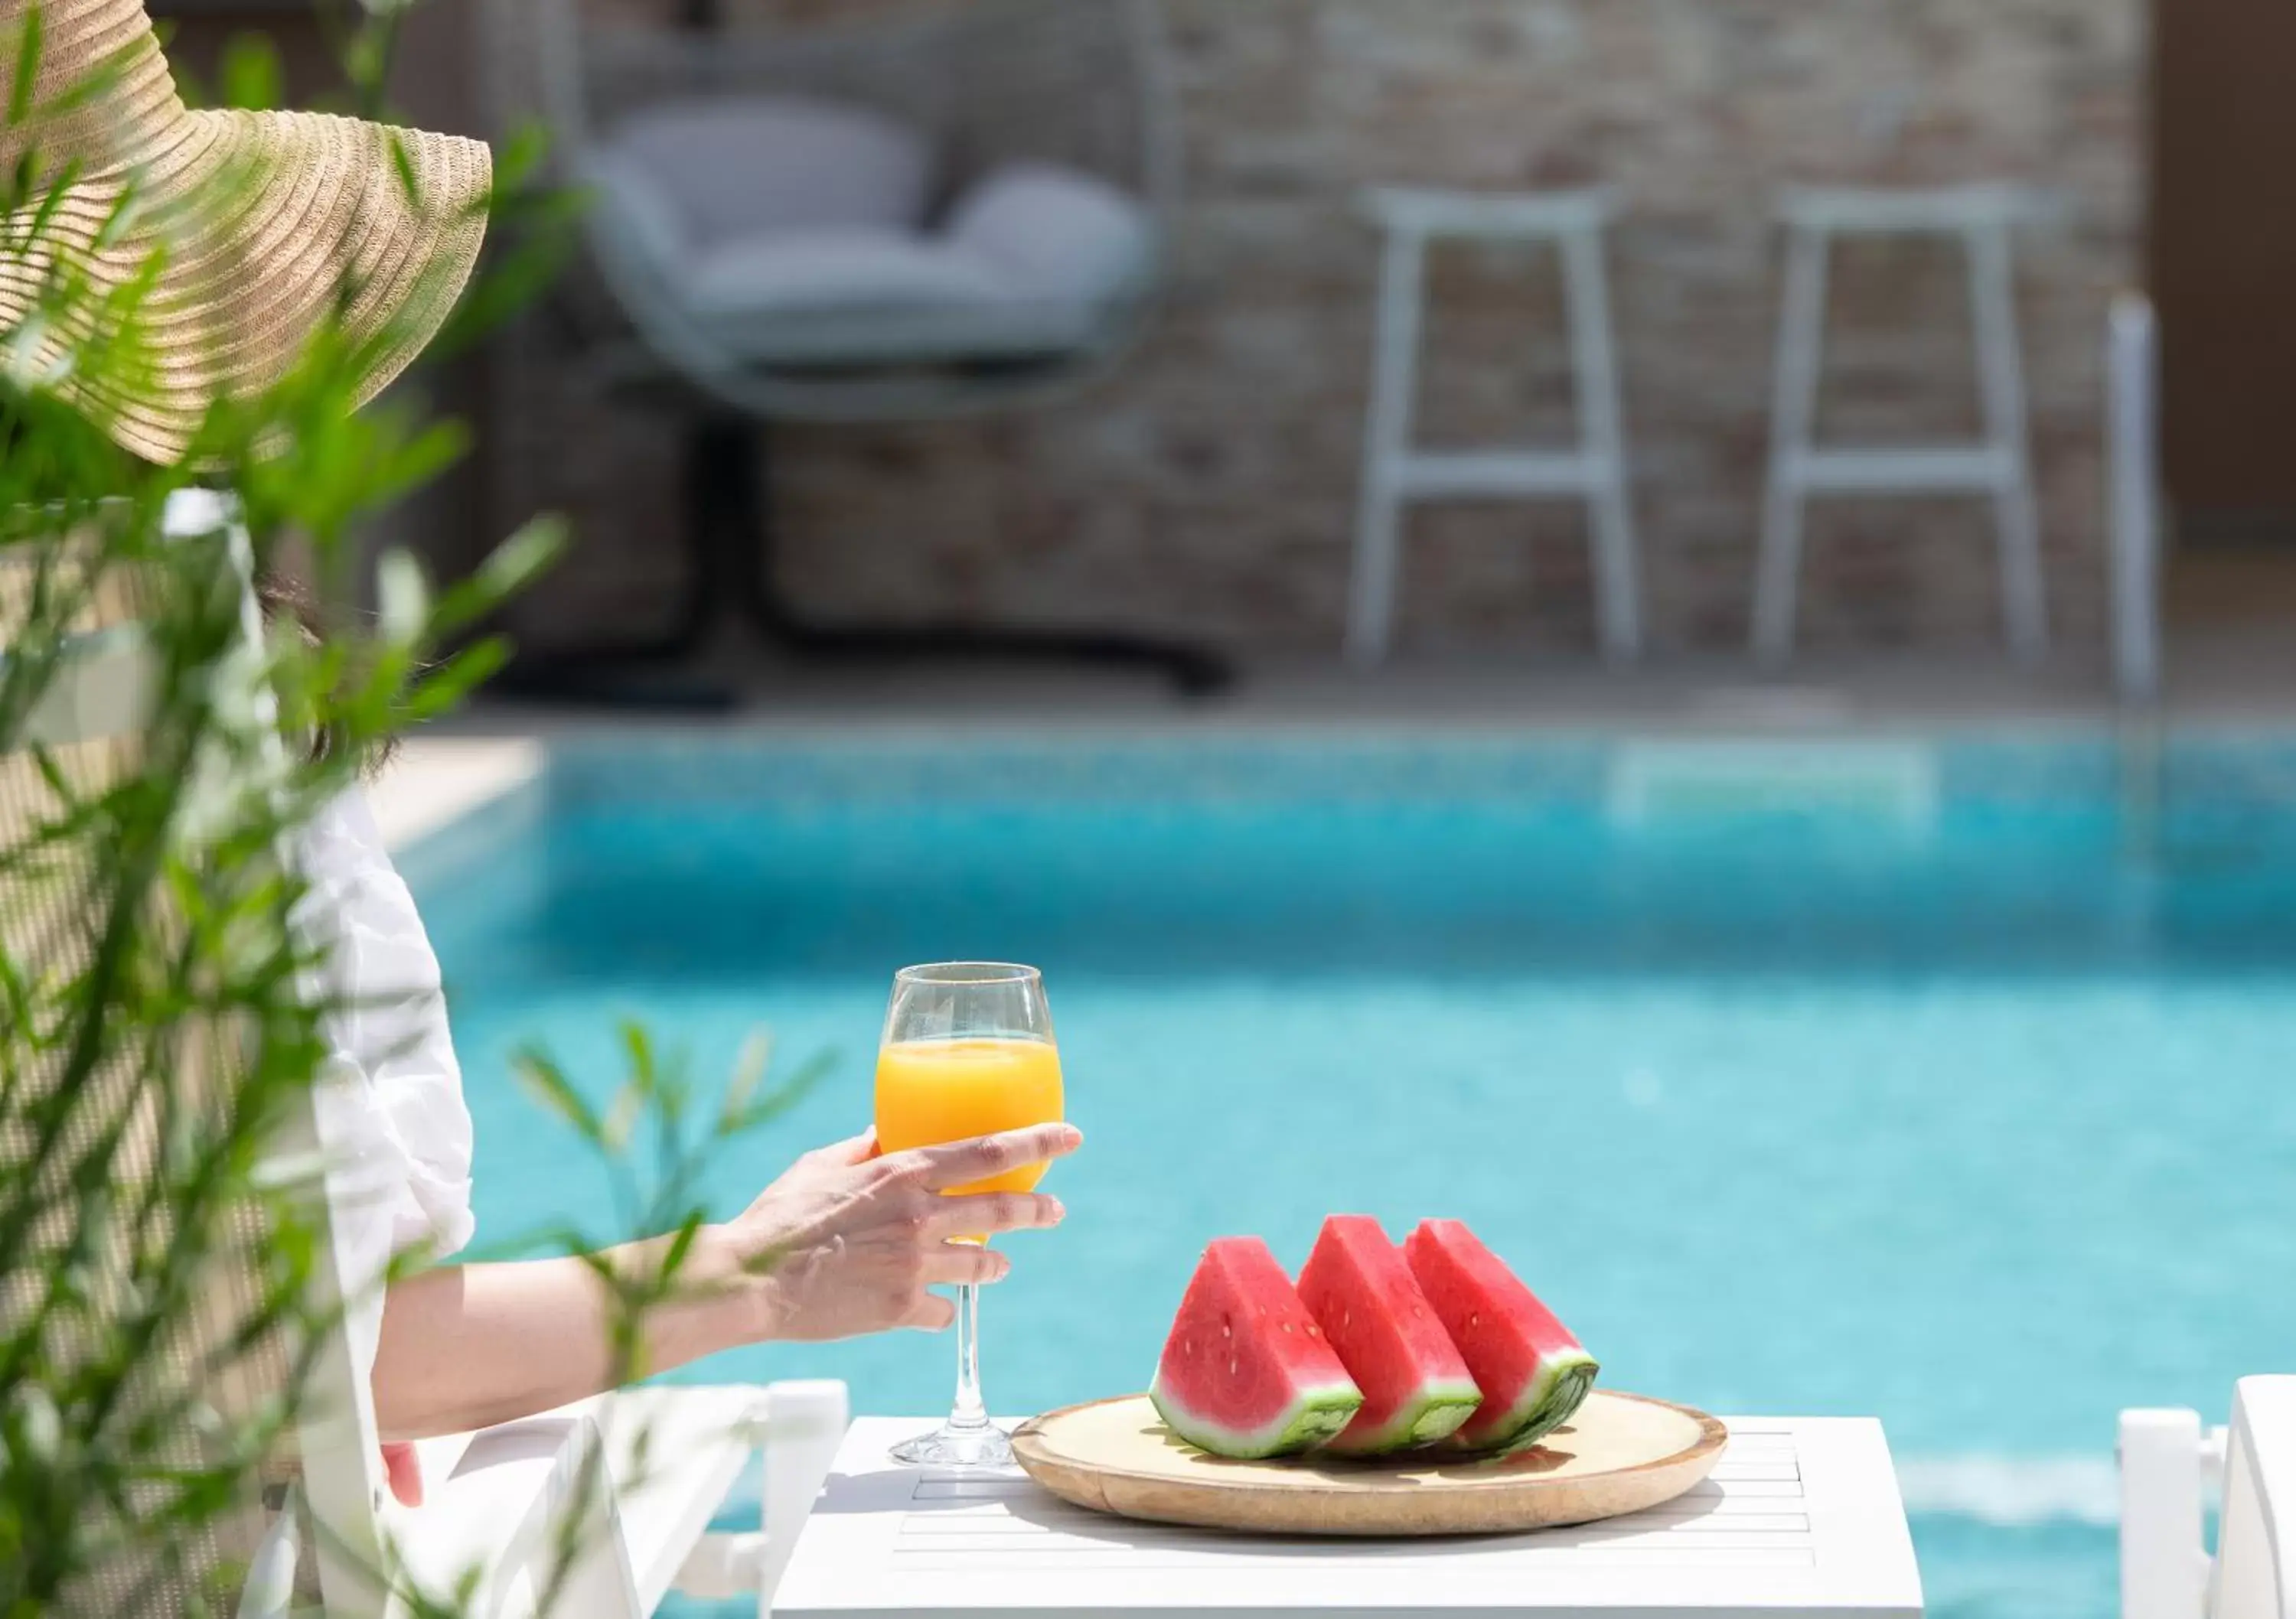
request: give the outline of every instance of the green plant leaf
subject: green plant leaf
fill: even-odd
[[[44,12],[39,5],[29,5],[20,14],[15,61],[8,100],[7,122],[11,128],[21,128],[29,121],[44,52]]]
[[[530,1097],[577,1132],[586,1141],[603,1149],[606,1144],[603,1126],[596,1113],[567,1078],[557,1064],[538,1048],[528,1047],[513,1054],[511,1059],[512,1073]]]
[[[753,1029],[744,1040],[721,1099],[716,1132],[721,1136],[730,1132],[732,1122],[742,1116],[749,1107],[768,1069],[773,1051],[773,1039],[769,1029],[762,1027]]]
[[[699,1214],[690,1215],[680,1223],[661,1259],[660,1271],[665,1283],[671,1282],[681,1273],[704,1222]]]
[[[736,1108],[722,1109],[715,1134],[721,1139],[729,1139],[755,1132],[785,1115],[798,1105],[835,1066],[835,1053],[824,1051],[808,1059],[790,1078]]]
[[[283,77],[277,48],[266,35],[242,32],[234,35],[225,47],[218,75],[223,102],[228,107],[244,110],[270,110],[282,105]]]
[[[491,608],[526,588],[565,553],[569,530],[563,518],[548,514],[530,520],[496,547],[479,568],[476,577],[488,593],[487,605]]]
[[[607,1152],[618,1156],[627,1151],[639,1119],[643,1116],[647,1098],[635,1083],[627,1083],[618,1088],[606,1111],[601,1127],[601,1143]]]
[[[660,1094],[660,1075],[650,1034],[643,1024],[626,1018],[619,1026],[619,1034],[624,1048],[631,1082],[642,1098],[651,1100]]]
[[[40,940],[0,960],[0,1617],[56,1613],[91,1567],[152,1567],[159,1579],[215,1516],[240,1509],[275,1438],[291,1427],[313,1352],[297,1352],[283,1382],[226,1402],[194,1384],[153,1391],[149,1357],[197,1323],[208,1375],[248,1371],[259,1345],[326,1343],[336,1306],[307,1291],[323,1247],[310,1216],[323,1161],[273,1146],[334,1052],[327,1020],[348,1003],[298,919],[309,895],[279,854],[406,724],[448,709],[504,658],[492,638],[430,666],[439,639],[496,609],[563,545],[558,523],[516,535],[472,577],[435,592],[414,557],[393,552],[376,571],[377,623],[361,612],[362,536],[381,512],[468,454],[468,428],[390,397],[355,411],[398,334],[345,322],[368,290],[348,274],[314,289],[331,308],[286,373],[223,391],[199,411],[179,456],[131,454],[112,434],[144,421],[173,362],[158,340],[167,273],[251,205],[260,166],[232,161],[187,192],[154,187],[134,154],[74,137],[18,141],[0,167],[0,252],[13,268],[0,373],[0,567],[27,556],[51,584],[81,547],[102,585],[6,594],[8,664],[0,672],[0,767],[41,809],[0,824],[0,884],[35,890]],[[86,758],[26,746],[22,724],[78,614],[101,609],[144,626],[153,676],[136,733],[94,773]],[[600,1115],[557,1065],[537,1051],[512,1064],[520,1083],[592,1146],[660,1135],[663,1166],[607,1162],[629,1235],[693,1218],[701,1160],[667,1128],[685,1104],[680,1065],[659,1062],[642,1105]],[[168,496],[198,485],[234,496],[258,571],[304,551],[324,646],[308,646],[286,615],[246,645],[241,566],[221,541],[160,536]],[[152,68],[140,40],[56,86],[37,4],[0,22],[11,132],[45,136]],[[548,223],[571,218],[572,196],[537,188],[539,138],[521,142],[514,198],[496,192],[484,206],[536,241],[481,266],[452,327],[461,339],[501,318],[549,272]],[[320,7],[318,20],[359,106],[379,106],[401,7]],[[245,107],[278,104],[279,59],[266,41],[245,37],[225,47],[215,94]],[[228,1612],[235,1591],[153,1590],[122,1595],[117,1611]],[[611,1348],[616,1364],[643,1364],[643,1314],[660,1293],[626,1286]],[[213,1294],[216,1264],[242,1265],[252,1291]],[[410,1613],[452,1612],[452,1590],[408,1593]],[[385,159],[401,186],[414,179],[406,147],[394,141]]]

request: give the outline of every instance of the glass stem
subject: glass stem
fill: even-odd
[[[969,1431],[988,1427],[988,1420],[981,1394],[980,1376],[978,1321],[979,1287],[964,1283],[958,1287],[955,1302],[955,1326],[957,1361],[957,1385],[948,1427]]]

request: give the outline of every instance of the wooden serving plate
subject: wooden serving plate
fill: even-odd
[[[1424,1452],[1367,1462],[1310,1455],[1259,1461],[1230,1460],[1204,1453],[1171,1435],[1144,1394],[1057,1410],[1021,1425],[1012,1438],[1017,1460],[1037,1484],[1073,1504],[1131,1518],[1267,1533],[1375,1536],[1501,1533],[1588,1522],[1638,1511],[1675,1498],[1707,1477],[1727,1439],[1723,1423],[1702,1411],[1644,1396],[1596,1389],[1572,1419],[1531,1450],[1502,1458],[1448,1460]]]

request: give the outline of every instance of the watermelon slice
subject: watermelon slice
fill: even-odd
[[[1453,1345],[1396,1247],[1375,1219],[1362,1215],[1332,1215],[1327,1219],[1299,1280],[1300,1296],[1365,1396],[1361,1409],[1328,1446],[1333,1453],[1371,1455],[1427,1444],[1449,1435],[1472,1416],[1481,1399],[1468,1366]]]
[[[1482,1405],[1456,1433],[1453,1443],[1464,1449],[1505,1452],[1529,1448],[1570,1419],[1590,1391],[1599,1367],[1573,1335],[1463,1222],[1454,1220],[1429,1220],[1412,1231],[1403,1250],[1411,1271],[1468,1366],[1482,1395]]]
[[[1265,1242],[1258,1238],[1222,1238],[1209,1244],[1184,1297],[1150,1390],[1150,1399],[1168,1427],[1184,1440],[1220,1456],[1250,1459],[1293,1453],[1321,1444],[1345,1427],[1364,1399]]]

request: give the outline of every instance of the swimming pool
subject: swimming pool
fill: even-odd
[[[987,1299],[984,1362],[992,1404],[1017,1412],[1141,1386],[1196,1251],[1211,1235],[1256,1231],[1296,1262],[1327,1210],[1464,1216],[1512,1258],[1603,1360],[1605,1381],[1730,1411],[1880,1413],[1904,1474],[1932,1614],[2104,1616],[2113,1611],[2112,1423],[2125,1404],[2187,1402],[2220,1417],[2235,1376],[2286,1365],[2296,1295],[2284,1286],[2296,1202],[2296,740],[2224,735],[2177,742],[2143,769],[2103,738],[1967,737],[1792,745],[1345,735],[591,742],[559,748],[537,787],[429,840],[406,861],[447,968],[479,1135],[478,1219],[494,1242],[570,1217],[612,1234],[602,1177],[505,1078],[508,1053],[537,1040],[600,1089],[616,1078],[616,1020],[636,1016],[717,1075],[760,1024],[786,1058],[833,1050],[838,1066],[783,1128],[718,1166],[711,1191],[733,1209],[797,1150],[866,1123],[870,1061],[890,970],[906,961],[982,955],[1044,966],[1086,1150],[1054,1181],[1071,1215],[1057,1233],[1015,1240],[1016,1274]],[[701,1376],[840,1375],[865,1410],[938,1412],[948,1391],[947,1343],[913,1337],[731,1356]]]

